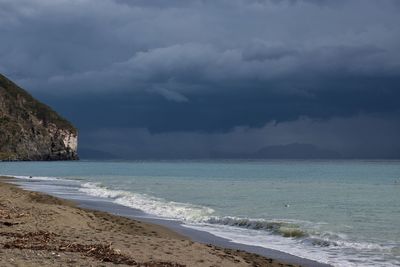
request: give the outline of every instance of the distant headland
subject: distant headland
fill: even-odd
[[[77,130],[70,122],[63,118],[48,106],[35,99],[28,93],[0,73],[0,161],[59,160],[77,160],[78,133]]]

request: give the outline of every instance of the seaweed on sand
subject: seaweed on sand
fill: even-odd
[[[71,243],[55,239],[58,235],[50,232],[38,231],[39,232],[20,233],[0,232],[0,235],[9,237],[14,239],[5,243],[2,248],[9,249],[22,249],[39,250],[63,252],[67,252],[80,253],[88,257],[91,257],[104,262],[110,262],[116,264],[122,264],[134,266],[153,267],[184,267],[180,264],[171,262],[160,262],[156,261],[152,262],[138,262],[128,256],[123,254],[118,250],[112,248],[110,244],[87,244]]]

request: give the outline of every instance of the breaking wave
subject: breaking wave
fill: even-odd
[[[129,192],[121,190],[111,190],[96,183],[85,183],[80,190],[81,191],[93,196],[113,199],[113,202],[125,206],[141,210],[148,214],[170,219],[176,219],[188,222],[196,222],[201,221],[211,215],[214,211],[213,209],[205,207],[189,204],[170,201],[166,201],[162,199],[142,194]]]
[[[92,196],[111,199],[114,203],[140,210],[150,215],[170,219],[180,220],[185,223],[193,225],[233,227],[239,229],[245,229],[265,232],[270,235],[288,238],[304,245],[323,248],[328,247],[333,247],[337,248],[342,247],[358,250],[372,250],[386,251],[391,248],[381,246],[378,244],[358,242],[352,242],[344,235],[327,232],[318,232],[309,227],[305,227],[305,224],[311,224],[310,222],[257,219],[243,218],[226,216],[220,217],[214,215],[215,211],[211,208],[185,203],[170,201],[140,193],[135,193],[122,190],[113,190],[105,187],[98,183],[93,183],[89,182],[81,185],[80,191]]]
[[[27,176],[9,175],[0,175],[0,176],[12,178],[21,179],[39,180],[40,181],[52,181],[61,180],[61,179],[56,177],[38,176]]]
[[[267,231],[271,233],[280,235],[284,237],[290,237],[297,238],[304,237],[308,235],[306,231],[301,229],[299,225],[292,223],[281,221],[271,221],[260,219],[252,219],[232,217],[212,217],[205,221],[206,222],[212,224],[228,225],[231,226],[250,229],[257,230],[263,230]]]

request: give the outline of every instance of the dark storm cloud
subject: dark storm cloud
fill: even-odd
[[[400,158],[400,144],[395,141],[400,134],[400,125],[395,117],[385,118],[378,116],[370,116],[358,115],[353,117],[343,118],[332,118],[328,120],[313,120],[306,118],[301,118],[297,121],[280,123],[272,122],[260,128],[237,127],[231,131],[226,133],[171,132],[167,133],[150,133],[147,129],[111,128],[91,131],[83,140],[87,147],[95,147],[102,151],[108,151],[113,154],[128,158],[201,158],[251,156],[261,148],[273,145],[298,143],[311,144],[338,152],[343,158]]]
[[[394,0],[317,1],[313,0],[225,0],[216,1],[200,0],[186,1],[98,0],[24,0],[20,1],[0,0],[0,71],[15,80],[77,124],[83,138],[101,128],[124,129],[143,129],[151,135],[188,132],[195,134],[229,134],[239,127],[262,128],[269,123],[295,123],[305,117],[330,122],[335,118],[370,118],[371,122],[377,123],[373,116],[383,118],[389,116],[392,124],[399,120],[400,78],[400,5]],[[394,129],[387,126],[388,135]],[[242,140],[250,138],[243,134]]]

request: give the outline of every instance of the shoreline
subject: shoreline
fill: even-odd
[[[73,199],[73,201],[55,198],[61,207],[67,206],[88,213],[99,213],[99,211],[109,217],[123,218],[133,223],[145,224],[148,228],[156,228],[156,233],[160,232],[164,234],[168,232],[168,238],[173,240],[178,244],[173,244],[181,250],[181,246],[180,242],[187,241],[201,247],[204,259],[193,262],[195,257],[191,255],[188,260],[187,253],[184,256],[180,251],[179,255],[170,254],[165,255],[157,260],[160,261],[171,258],[170,255],[174,255],[173,259],[179,259],[173,264],[180,264],[190,266],[231,266],[323,266],[329,266],[329,265],[316,262],[287,254],[283,252],[266,249],[260,247],[238,244],[202,231],[187,228],[182,226],[179,222],[148,218],[140,215],[141,211],[136,211],[133,209],[115,204],[110,202],[102,201]],[[2,190],[8,186],[16,188],[12,189],[28,194],[34,193],[4,182],[8,181],[13,184],[17,184],[24,187],[22,182],[9,177],[4,177],[0,183]],[[222,253],[221,256],[226,262],[214,258],[215,251]],[[146,245],[149,243],[147,240],[142,240],[137,244]],[[49,194],[37,193],[33,194],[39,194],[45,198],[49,198]],[[150,253],[148,260],[152,261]],[[211,260],[210,265],[205,263]],[[161,248],[166,248],[162,244]],[[164,265],[168,267],[173,265]]]
[[[281,251],[266,248],[258,246],[249,245],[233,242],[225,238],[217,236],[208,232],[183,226],[183,224],[174,220],[168,220],[148,217],[144,212],[110,202],[103,202],[99,206],[97,201],[85,200],[87,201],[78,201],[79,205],[77,206],[93,210],[99,210],[120,216],[162,226],[167,228],[190,239],[192,241],[206,244],[210,244],[224,248],[243,251],[256,254],[268,258],[276,260],[279,262],[294,266],[315,267],[330,267],[331,265],[326,264],[292,255]]]

